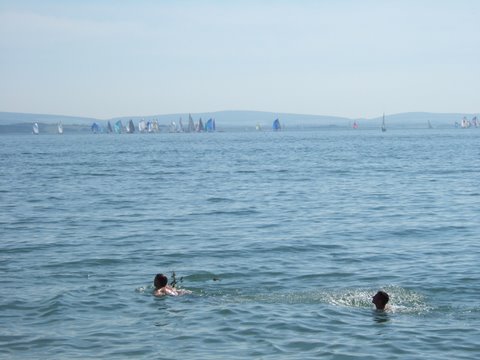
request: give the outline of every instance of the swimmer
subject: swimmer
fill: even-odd
[[[372,303],[375,304],[377,310],[385,310],[386,304],[387,304],[389,300],[389,296],[386,292],[382,291],[378,291],[373,297],[372,299]]]
[[[177,296],[192,293],[188,290],[177,289],[169,285],[168,284],[168,277],[163,274],[157,274],[154,279],[154,284],[155,288],[154,295],[159,297],[164,295]]]

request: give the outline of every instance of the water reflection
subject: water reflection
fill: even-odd
[[[385,323],[389,321],[390,321],[390,319],[388,314],[389,313],[383,310],[373,310],[373,318],[376,323]]]

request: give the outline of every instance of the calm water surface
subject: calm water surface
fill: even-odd
[[[443,130],[352,131],[342,130],[190,134],[126,135],[0,136],[0,357],[8,359],[93,358],[231,359],[328,358],[335,359],[372,358],[474,359],[480,356],[480,184],[480,130],[447,129]],[[171,276],[172,271],[184,279],[180,286],[192,290],[193,294],[177,298],[153,298],[152,278],[159,271]],[[372,310],[371,297],[381,287],[391,294],[391,312],[380,313]]]

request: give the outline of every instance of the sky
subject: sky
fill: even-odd
[[[480,1],[472,0],[364,0],[276,0],[173,0],[169,1],[85,0],[0,1],[0,111],[95,117],[101,119],[123,116],[205,112],[227,110],[250,110],[366,118],[411,111],[474,113],[480,111],[479,95],[480,77]]]

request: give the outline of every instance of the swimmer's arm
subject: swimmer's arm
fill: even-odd
[[[192,291],[184,289],[177,289],[177,291],[178,295],[182,295],[191,294],[192,292]]]

